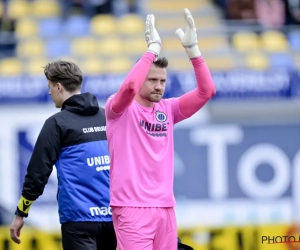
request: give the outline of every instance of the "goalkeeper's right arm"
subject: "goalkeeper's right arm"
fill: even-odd
[[[131,104],[135,96],[140,88],[144,82],[152,64],[157,58],[160,52],[161,48],[161,42],[160,37],[158,33],[155,28],[155,20],[154,15],[148,15],[146,21],[145,37],[148,47],[147,51],[134,66],[125,79],[119,90],[115,96],[112,101],[112,110],[116,113],[120,114]]]

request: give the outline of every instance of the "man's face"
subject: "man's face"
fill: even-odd
[[[50,81],[48,81],[49,93],[50,94],[52,99],[55,104],[56,108],[61,108],[62,106],[63,101],[62,100],[62,94],[61,96],[62,91],[62,87],[60,83],[57,83],[55,84]]]
[[[143,98],[151,102],[159,102],[162,98],[165,90],[166,76],[166,69],[157,67],[153,64],[152,65],[145,81],[139,91],[139,95]]]

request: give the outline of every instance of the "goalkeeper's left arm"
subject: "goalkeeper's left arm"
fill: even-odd
[[[186,25],[185,32],[181,29],[176,30],[176,34],[179,38],[184,48],[187,55],[191,61],[193,66],[196,78],[197,83],[197,87],[193,90],[185,94],[179,98],[179,105],[180,111],[184,117],[189,117],[196,113],[200,109],[215,95],[216,91],[211,74],[204,60],[201,55],[198,45],[196,29],[194,21],[192,16],[188,9],[184,9],[184,14]]]
[[[28,217],[29,210],[34,201],[44,192],[44,188],[47,183],[51,173],[52,173],[53,167],[58,157],[60,149],[60,135],[58,127],[54,118],[52,117],[47,119],[39,135],[36,143],[30,161],[28,165],[27,172],[23,186],[22,193],[17,206],[15,213],[15,215],[22,217]]]

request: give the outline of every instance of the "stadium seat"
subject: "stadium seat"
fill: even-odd
[[[162,38],[162,45],[164,49],[164,51],[182,51],[183,49],[182,45],[180,41],[177,37],[171,37],[167,38]]]
[[[71,55],[61,55],[57,56],[58,57],[52,59],[50,62],[61,60],[61,61],[65,61],[72,62],[76,64],[81,68],[82,64],[82,58],[81,60],[78,58]]]
[[[97,43],[95,39],[91,37],[79,37],[81,38],[76,38],[71,41],[71,54],[75,56],[95,55],[97,52]]]
[[[192,0],[186,1],[179,0],[169,1],[164,1],[150,0],[152,1],[148,1],[147,8],[148,9],[152,9],[157,11],[161,11],[162,10],[166,12],[170,12],[181,11],[185,8],[189,8],[191,10],[196,10],[203,7],[207,6],[207,1],[202,0],[200,1],[190,1]]]
[[[4,8],[2,1],[0,3],[0,16],[4,15],[3,14],[3,9],[4,11],[3,7]]]
[[[294,66],[294,62],[292,56],[286,53],[273,53],[269,55],[270,62],[270,66],[276,68],[278,67],[283,68],[281,67],[288,68],[292,68]]]
[[[81,62],[81,67],[83,75],[98,75],[104,72],[105,72],[105,70],[106,62],[101,61],[98,57],[88,57]]]
[[[29,75],[44,75],[44,67],[50,62],[46,60],[48,59],[42,58],[36,58],[28,61],[24,66],[24,73],[28,74]]]
[[[234,34],[232,38],[232,43],[235,49],[240,52],[246,52],[255,50],[259,49],[260,45],[258,37],[256,33],[252,32],[238,32]]]
[[[119,39],[121,38],[115,37],[109,37],[105,39],[100,41],[99,42],[97,45],[97,49],[99,54],[107,56],[116,55],[121,55],[124,51],[124,44],[122,40]]]
[[[122,43],[123,45],[123,52],[128,55],[140,56],[146,52],[147,50],[147,45],[143,36],[142,38],[136,37],[131,37],[133,38],[124,39]]]
[[[221,23],[220,23],[219,19],[213,16],[204,16],[197,18],[196,16],[195,20],[195,24],[198,30],[199,29],[207,29],[207,30],[212,28],[216,28],[216,27],[220,26]]]
[[[90,24],[91,33],[94,35],[99,36],[104,36],[116,34],[117,30],[117,26],[115,18],[113,15],[106,15],[102,14],[104,15],[97,15],[92,18]]]
[[[155,25],[158,30],[169,30],[174,28],[174,26],[179,27],[183,24],[182,19],[182,17],[174,17],[170,18],[169,16],[167,17],[163,17],[155,20]]]
[[[295,30],[288,33],[288,38],[291,49],[298,51],[300,51],[300,32],[299,30]]]
[[[133,62],[129,59],[127,57],[123,57],[118,56],[111,58],[110,59],[106,64],[106,72],[109,73],[117,74],[120,73],[120,74],[124,74],[128,73],[132,66],[133,66]]]
[[[168,68],[172,71],[180,72],[184,72],[193,70],[193,68],[192,64],[188,58],[186,57],[175,57],[170,60],[169,59],[169,63]]]
[[[266,32],[262,33],[260,37],[262,48],[263,49],[268,52],[285,52],[289,49],[288,44],[288,43],[284,34],[278,31],[264,31]]]
[[[16,49],[17,55],[18,57],[23,58],[35,57],[39,57],[44,55],[45,49],[44,41],[37,38],[32,38],[34,39],[24,39],[20,40],[17,46],[17,51]]]
[[[38,21],[38,35],[42,38],[46,39],[51,38],[56,36],[62,32],[62,24],[60,19],[56,17],[51,17],[47,18],[44,18]]]
[[[55,58],[60,56],[63,55],[69,56],[70,54],[70,43],[67,39],[61,38],[55,38],[57,39],[52,39],[47,41],[46,44],[46,56],[49,58]]]
[[[247,67],[248,67],[251,69],[264,70],[268,68],[269,68],[269,61],[267,57],[263,54],[258,52],[254,52],[256,53],[253,53],[246,55],[245,63]]]
[[[132,35],[139,34],[143,33],[145,28],[144,21],[139,15],[133,14],[126,14],[122,16],[117,20],[118,24],[118,32],[122,35]]]
[[[52,0],[53,1],[45,0],[39,0],[37,1],[32,1],[31,4],[31,14],[36,17],[39,18],[51,17],[60,15],[60,6],[58,1]]]
[[[210,51],[208,52],[215,51],[224,50],[228,48],[229,47],[228,44],[227,40],[225,36],[210,36],[206,37],[201,37],[197,40],[199,41],[198,43],[201,50],[201,52]]]
[[[8,13],[9,17],[13,18],[14,19],[18,19],[22,17],[24,17],[29,14],[30,8],[29,4],[27,1],[17,0],[12,0],[14,1],[10,1],[8,7]]]
[[[204,58],[206,63],[211,70],[216,71],[228,70],[232,69],[236,67],[236,61],[233,55],[221,55],[219,56],[209,56]]]
[[[65,35],[72,37],[77,37],[86,36],[90,34],[90,22],[87,16],[70,16],[65,22],[63,27],[63,31]]]
[[[156,26],[158,30],[168,30],[173,31],[177,29],[178,28],[184,28],[185,26],[184,19],[183,21],[182,16],[168,16],[166,17],[161,17],[154,22],[156,22]],[[195,16],[194,19],[195,24],[198,29],[201,28],[209,28],[216,27],[219,25],[219,21],[214,17],[208,16]]]
[[[16,58],[6,58],[0,61],[0,75],[3,76],[16,76],[21,75],[23,69],[22,67],[22,63]]]
[[[37,24],[33,19],[27,18],[22,18],[18,20],[16,26],[16,36],[20,38],[28,37],[32,36],[36,36],[37,32],[38,29]]]

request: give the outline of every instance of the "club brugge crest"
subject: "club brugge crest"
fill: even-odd
[[[160,122],[165,122],[167,119],[167,117],[165,113],[158,111],[156,111],[156,120]]]

